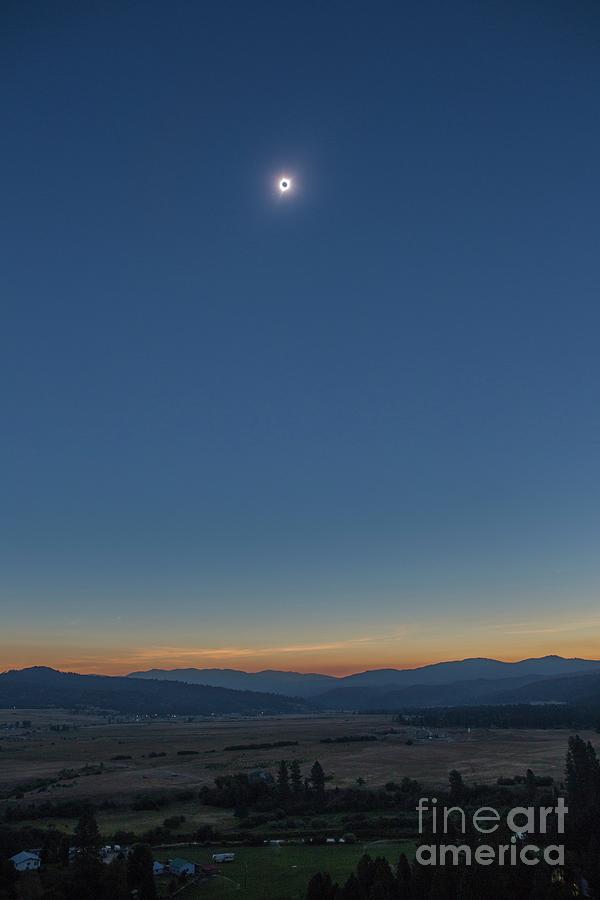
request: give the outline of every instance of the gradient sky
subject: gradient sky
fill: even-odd
[[[0,11],[0,305],[0,668],[38,663],[91,671],[119,672],[157,665],[206,665],[344,672],[478,655],[512,659],[552,652],[600,657],[600,111],[600,10],[596,2],[253,2],[4,2]],[[273,178],[294,175],[296,190],[282,201],[273,194]]]

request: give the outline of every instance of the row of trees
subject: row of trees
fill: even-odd
[[[304,777],[297,759],[289,763],[283,759],[279,764],[276,779],[241,773],[216,777],[214,789],[206,786],[201,789],[199,797],[205,804],[223,807],[248,810],[253,807],[265,810],[277,806],[297,809],[306,804],[315,807],[321,806],[325,796],[326,776],[320,763],[315,761],[308,776]]]
[[[319,761],[315,761],[311,768],[309,777],[303,778],[298,760],[294,760],[290,763],[282,759],[279,764],[276,782],[277,786],[277,793],[280,799],[285,800],[292,795],[298,796],[310,793],[311,789],[317,797],[323,797],[325,790],[325,773]]]
[[[549,870],[520,865],[502,868],[474,866],[441,866],[429,868],[411,864],[403,853],[394,871],[385,857],[373,859],[367,854],[361,858],[356,869],[341,886],[334,883],[328,873],[318,873],[309,881],[305,900],[507,900],[566,900],[573,897],[573,892],[567,884],[553,878]]]
[[[215,787],[203,787],[199,796],[205,804],[234,809],[243,829],[266,823],[269,815],[278,819],[291,816],[368,812],[372,810],[393,810],[403,812],[403,819],[415,819],[416,799],[421,795],[422,787],[416,780],[405,777],[398,783],[389,781],[383,790],[365,788],[363,779],[356,779],[357,787],[327,787],[327,777],[320,763],[316,760],[305,777],[297,760],[291,762],[280,760],[275,778],[262,778],[242,773],[215,777]],[[462,801],[481,805],[487,803],[501,806],[508,803],[514,804],[530,797],[552,800],[554,790],[551,778],[539,778],[529,769],[525,775],[509,779],[499,779],[497,785],[466,785],[458,771],[451,771],[449,782],[449,798],[454,802]]]
[[[361,812],[373,809],[400,808],[414,808],[413,798],[421,789],[419,783],[406,777],[398,784],[390,782],[382,789],[362,789],[366,782],[361,778],[356,779],[357,787],[327,789],[327,777],[319,760],[314,762],[307,774],[303,774],[297,760],[292,761],[280,760],[275,779],[244,773],[215,777],[214,787],[204,786],[200,792],[200,798],[205,804],[234,809],[239,819],[256,819],[256,814],[275,813],[280,817],[287,815],[298,816],[327,813]]]
[[[432,728],[460,728],[475,727],[555,729],[555,728],[582,729],[595,728],[600,731],[600,709],[598,705],[570,704],[543,704],[537,705],[526,703],[519,704],[464,706],[417,709],[411,709],[397,716],[400,724],[422,725]]]

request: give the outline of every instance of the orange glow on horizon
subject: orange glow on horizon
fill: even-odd
[[[163,669],[198,668],[239,669],[251,673],[272,669],[303,673],[317,673],[339,677],[375,669],[411,669],[442,662],[477,657],[485,657],[513,663],[530,657],[553,655],[599,659],[598,643],[569,641],[560,646],[538,646],[520,647],[509,652],[504,648],[488,646],[483,650],[469,646],[444,650],[436,648],[436,652],[417,654],[402,653],[402,661],[387,654],[346,654],[342,657],[334,652],[315,655],[299,653],[295,662],[278,654],[253,656],[251,651],[244,657],[223,655],[216,658],[187,655],[182,659],[175,656],[152,656],[151,651],[146,651],[142,654],[134,650],[130,654],[125,650],[118,654],[107,652],[78,653],[72,649],[42,650],[38,648],[22,648],[20,652],[2,653],[0,659],[0,671],[38,666],[47,666],[64,671],[92,674],[125,675],[131,672],[156,668]]]
[[[600,619],[593,609],[577,614],[560,613],[543,621],[509,617],[477,622],[440,618],[404,623],[380,623],[371,630],[355,628],[352,633],[324,632],[316,640],[308,629],[291,635],[286,632],[261,633],[260,638],[231,634],[226,645],[221,635],[193,643],[189,633],[163,633],[159,642],[151,632],[137,634],[137,645],[128,633],[83,631],[70,634],[49,634],[43,639],[21,639],[15,634],[0,637],[0,671],[44,665],[65,671],[119,675],[152,669],[205,668],[226,668],[254,672],[270,669],[303,673],[320,673],[337,677],[374,669],[411,669],[447,661],[486,657],[509,662],[550,655],[600,659]]]

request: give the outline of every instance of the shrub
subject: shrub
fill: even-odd
[[[163,823],[163,827],[167,829],[175,829],[177,828],[186,821],[186,817],[182,815],[174,815],[176,816],[167,817]]]
[[[215,834],[212,825],[206,824],[198,827],[198,828],[195,834],[195,840],[200,843],[205,843],[209,842],[214,839]]]

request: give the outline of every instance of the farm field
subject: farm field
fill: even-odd
[[[185,815],[184,832],[208,823],[221,832],[236,826],[231,810],[202,806],[194,796],[203,784],[211,784],[216,776],[262,769],[275,774],[279,759],[298,760],[305,775],[316,758],[322,763],[330,787],[356,786],[357,779],[363,779],[368,789],[409,776],[431,789],[446,784],[449,769],[458,768],[467,783],[495,781],[500,775],[511,776],[531,768],[538,774],[562,778],[568,730],[453,730],[431,736],[419,727],[397,725],[392,715],[325,715],[242,719],[135,721],[108,721],[105,717],[77,715],[58,710],[1,710],[0,715],[0,819],[7,801],[14,806],[73,800],[118,804],[116,809],[98,809],[98,822],[104,834],[120,829],[142,831],[159,826],[166,816]],[[171,796],[177,791],[187,791],[187,796],[160,808],[131,809],[136,798]],[[36,819],[36,824],[72,830],[75,819]],[[325,739],[360,736],[371,735],[375,740],[350,743],[321,743]],[[291,746],[254,749],[246,745],[280,742],[292,742]],[[599,746],[600,735],[582,732],[582,737]],[[9,727],[25,720],[26,727]]]
[[[198,886],[192,885],[177,896],[184,900],[197,900],[202,897],[208,900],[224,900],[235,897],[246,900],[304,900],[307,882],[318,871],[328,871],[336,882],[343,883],[355,867],[364,852],[370,853],[372,857],[385,856],[394,868],[402,851],[411,859],[414,855],[414,844],[410,842],[387,842],[379,841],[371,844],[315,846],[286,845],[276,848],[269,846],[258,848],[236,848],[234,862],[220,866],[220,875]],[[213,852],[218,852],[217,848],[206,849],[182,849],[181,856],[193,862],[209,862]],[[163,861],[167,858],[157,851],[156,858]]]

